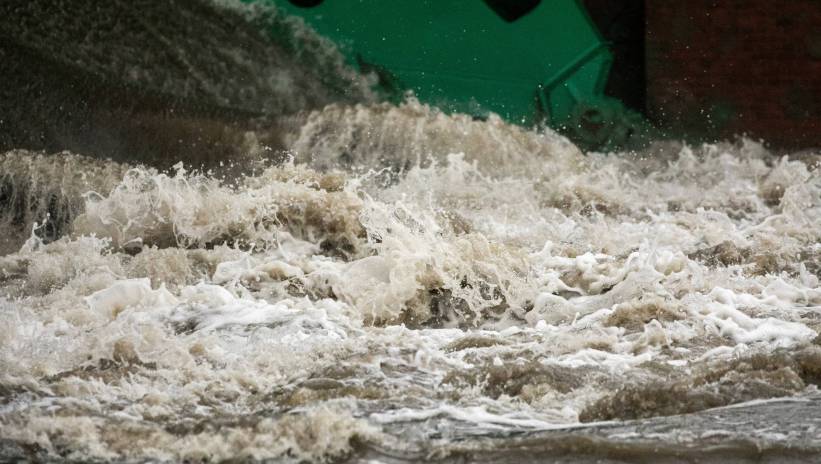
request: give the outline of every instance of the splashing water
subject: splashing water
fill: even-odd
[[[79,71],[147,91],[250,114],[276,116],[268,128],[227,130],[219,119],[182,119],[183,129],[206,124],[241,162],[205,173],[179,164],[169,171],[66,153],[48,155],[16,149],[0,157],[0,459],[148,461],[239,460],[401,462],[409,460],[531,462],[536,454],[562,462],[676,461],[683,455],[724,462],[809,461],[821,453],[821,284],[821,174],[817,153],[778,157],[751,140],[694,147],[662,142],[643,153],[586,154],[553,131],[528,131],[491,116],[486,122],[439,112],[411,99],[399,106],[374,103],[370,77],[353,73],[333,47],[296,20],[278,16],[276,10],[230,0],[186,1],[152,5],[20,2],[7,25],[16,47],[53,53],[52,62]],[[265,140],[281,140],[288,162],[266,160]],[[259,30],[279,31],[292,41],[273,46]],[[143,117],[163,129],[169,118],[126,114],[128,122]],[[93,17],[113,26],[88,35]]]
[[[731,424],[748,408],[780,415],[794,403],[761,402],[735,409],[710,409],[755,400],[787,398],[814,412],[819,409],[821,302],[821,174],[804,162],[775,157],[754,141],[694,147],[667,144],[646,155],[582,153],[554,133],[529,132],[493,119],[484,122],[442,114],[412,101],[400,106],[331,106],[311,114],[290,141],[296,160],[228,180],[215,173],[188,172],[180,166],[170,172],[93,160],[70,154],[46,156],[19,151],[3,154],[3,228],[16,250],[0,258],[3,296],[0,300],[0,434],[10,454],[78,459],[259,459],[308,460],[476,457],[497,448],[497,459],[527,460],[522,448],[558,453],[616,453],[609,443],[628,443],[621,453],[640,455],[647,443],[673,454],[718,436],[751,441],[763,453],[788,447],[799,454],[818,452],[821,439],[808,420],[781,430]],[[677,414],[705,411],[718,419],[676,427]],[[49,234],[32,226],[49,216]]]

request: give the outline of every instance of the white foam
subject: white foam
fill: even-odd
[[[625,154],[591,154],[586,158],[556,134],[528,132],[493,119],[487,122],[447,116],[413,102],[400,106],[332,107],[314,114],[298,136],[299,156],[321,167],[344,147],[372,173],[320,172],[300,163],[273,167],[228,184],[209,174],[132,168],[110,190],[86,197],[84,214],[74,220],[72,233],[51,244],[34,240],[16,253],[0,258],[0,285],[9,296],[0,300],[0,382],[12,390],[25,388],[31,394],[0,410],[0,420],[15,430],[14,438],[53,450],[66,445],[80,458],[169,459],[242,456],[276,457],[328,438],[306,461],[350,449],[348,440],[357,433],[379,441],[377,428],[430,426],[439,419],[454,420],[467,431],[538,430],[575,424],[583,408],[632,381],[669,381],[655,368],[694,369],[751,355],[805,349],[817,335],[820,293],[817,262],[821,232],[821,176],[794,161],[769,159],[761,146],[748,142],[681,149],[672,154],[637,159]],[[167,424],[210,423],[218,417],[234,424],[172,436]],[[385,160],[411,163],[402,176],[390,177],[380,170]],[[367,131],[385,131],[367,140]]]

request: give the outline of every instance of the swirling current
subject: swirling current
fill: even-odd
[[[277,130],[282,150],[265,146],[265,122],[243,134],[235,150],[242,155],[204,168],[189,156],[152,165],[151,160],[105,159],[87,153],[10,150],[0,155],[0,459],[120,462],[244,460],[298,462],[529,462],[536,457],[554,462],[811,461],[821,453],[821,177],[818,153],[773,153],[760,142],[747,139],[710,144],[658,142],[637,153],[585,153],[552,130],[526,130],[493,117],[485,121],[444,113],[411,99],[399,106],[370,100],[328,101],[309,88],[320,102],[302,108]]]

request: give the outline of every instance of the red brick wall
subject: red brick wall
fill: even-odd
[[[821,0],[646,0],[646,43],[647,109],[650,117],[674,135],[688,134],[724,138],[744,133],[764,140],[775,146],[795,148],[821,146]]]

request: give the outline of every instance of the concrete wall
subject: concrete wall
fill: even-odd
[[[762,138],[773,145],[788,148],[821,147],[821,0],[647,0],[645,5],[646,28],[647,111],[650,118],[674,135],[689,133],[699,136],[725,138],[744,133],[756,138]]]

